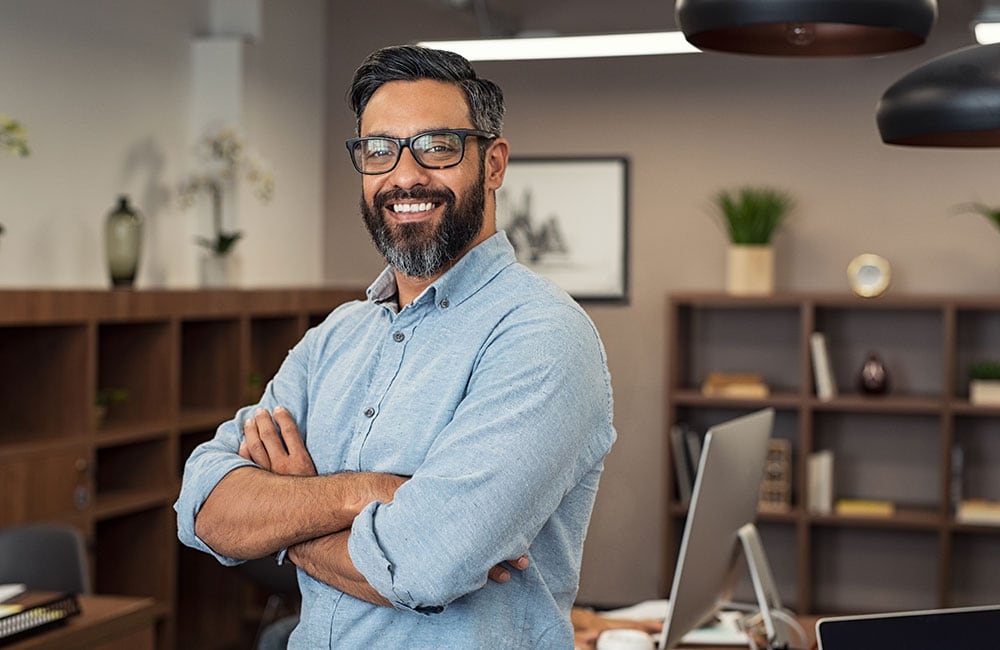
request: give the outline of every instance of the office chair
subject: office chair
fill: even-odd
[[[258,624],[252,648],[261,648],[284,647],[291,632],[297,622],[300,597],[295,566],[287,560],[280,566],[273,557],[264,557],[237,565],[243,574],[268,594],[262,617]]]
[[[90,593],[91,587],[87,557],[82,534],[76,529],[67,525],[47,524],[25,524],[0,529],[0,584],[13,583],[24,583],[29,590],[40,591]]]

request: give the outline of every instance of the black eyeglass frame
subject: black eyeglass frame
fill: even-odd
[[[378,136],[360,137],[348,139],[345,143],[356,171],[365,175],[379,175],[391,172],[397,167],[404,148],[410,148],[411,156],[413,152],[411,142],[423,137],[436,134],[450,134],[459,136],[461,144],[461,154],[457,161],[444,165],[429,165],[422,162],[419,155],[413,155],[414,160],[421,166],[427,169],[445,169],[459,165],[464,159],[466,147],[466,137],[473,136],[491,140],[500,137],[496,134],[476,129],[436,129],[416,134],[407,138],[396,138],[385,136]],[[397,155],[392,166],[382,171],[365,171],[361,168],[358,160],[355,156],[355,148],[358,144],[371,140],[380,140],[394,142],[398,147]]]

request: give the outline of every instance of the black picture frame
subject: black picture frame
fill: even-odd
[[[497,193],[497,227],[505,231],[515,248],[519,261],[564,289],[578,301],[617,303],[628,304],[628,283],[629,159],[620,156],[562,157],[555,156],[511,157],[503,185]]]

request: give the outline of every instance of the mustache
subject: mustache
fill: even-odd
[[[405,190],[400,188],[393,189],[378,193],[373,200],[373,206],[377,211],[381,211],[388,202],[402,200],[433,201],[448,204],[454,204],[456,198],[454,192],[448,189],[442,189],[438,190],[427,188],[417,188],[409,190]]]

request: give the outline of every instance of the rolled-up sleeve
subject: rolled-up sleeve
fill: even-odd
[[[529,552],[538,533],[554,516],[576,518],[574,529],[585,529],[592,502],[584,500],[577,513],[559,506],[587,474],[599,469],[615,435],[611,421],[611,391],[604,353],[595,329],[583,313],[566,306],[557,313],[515,315],[501,322],[481,352],[466,395],[414,476],[398,490],[392,503],[370,505],[355,519],[348,546],[352,562],[370,584],[397,607],[426,614],[441,612],[453,600],[483,587],[490,567]]]
[[[178,538],[186,545],[213,555],[220,563],[229,566],[239,564],[242,560],[222,555],[216,552],[195,534],[195,520],[201,508],[211,493],[227,474],[240,467],[257,465],[237,455],[242,438],[242,426],[246,419],[251,418],[258,407],[272,412],[277,405],[285,406],[293,414],[301,431],[304,427],[308,403],[305,390],[311,337],[307,335],[289,353],[273,379],[269,382],[259,403],[239,409],[234,418],[220,425],[212,439],[196,447],[185,464],[180,493],[174,507],[177,517]]]

